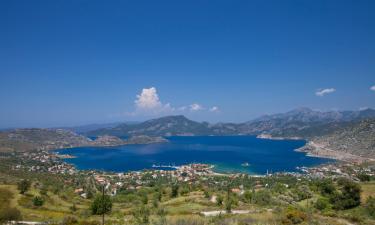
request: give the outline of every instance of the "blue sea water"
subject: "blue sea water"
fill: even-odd
[[[180,165],[192,163],[206,163],[215,165],[214,170],[218,172],[240,172],[252,174],[265,174],[267,171],[272,172],[291,172],[296,171],[296,166],[313,166],[331,161],[332,160],[313,157],[309,157],[304,153],[293,151],[305,144],[305,140],[275,140],[259,139],[253,136],[195,136],[193,137],[168,137],[169,142],[165,143],[145,145],[128,145],[112,147],[84,147],[58,150],[58,153],[75,155],[77,158],[65,159],[67,162],[72,163],[79,169],[94,169],[117,172],[136,171],[146,169],[152,169],[152,164],[163,165]],[[243,166],[246,162],[250,166]]]

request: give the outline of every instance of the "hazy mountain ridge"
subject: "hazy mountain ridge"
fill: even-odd
[[[85,133],[89,136],[103,135],[126,136],[142,135],[157,136],[197,135],[256,135],[266,133],[275,136],[289,137],[296,136],[306,138],[325,134],[331,132],[337,128],[343,126],[349,122],[356,121],[367,118],[375,118],[375,110],[371,109],[360,111],[345,111],[341,112],[337,111],[324,112],[316,111],[306,108],[300,108],[289,112],[260,117],[260,118],[244,123],[224,123],[210,124],[206,122],[198,122],[190,120],[181,115],[175,116],[170,116],[149,120],[142,123],[134,124],[124,124],[111,128],[100,129]]]

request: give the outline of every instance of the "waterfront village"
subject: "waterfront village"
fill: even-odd
[[[360,175],[371,176],[375,176],[375,164],[359,164],[347,162],[338,162],[320,165],[315,167],[297,167],[298,172],[288,172],[268,173],[265,175],[253,175],[237,173],[228,174],[214,173],[212,165],[204,164],[193,164],[178,166],[160,166],[154,165],[152,170],[135,171],[124,173],[116,173],[93,170],[78,170],[73,165],[63,161],[64,158],[73,158],[73,156],[60,154],[52,151],[34,151],[36,152],[16,153],[11,153],[15,158],[19,159],[19,163],[13,166],[12,170],[24,170],[32,172],[47,172],[53,174],[81,175],[92,178],[98,186],[104,187],[107,192],[114,196],[120,188],[130,190],[138,190],[145,186],[149,185],[152,180],[159,179],[170,179],[189,184],[194,184],[214,176],[224,176],[233,178],[246,176],[255,177],[290,176],[298,178],[314,179],[315,178],[335,178],[344,177],[358,182]],[[83,187],[76,187],[74,192],[83,198],[87,198],[87,194]],[[234,193],[244,194],[243,185],[239,185],[231,190]],[[263,183],[257,183],[254,188],[261,188],[268,185]]]

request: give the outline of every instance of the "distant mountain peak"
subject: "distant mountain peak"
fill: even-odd
[[[308,112],[312,112],[315,111],[308,107],[299,107],[295,109],[290,111],[291,112],[304,113]]]

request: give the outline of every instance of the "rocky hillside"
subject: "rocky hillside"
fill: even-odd
[[[113,146],[131,144],[148,144],[153,143],[166,142],[167,140],[160,137],[136,136],[130,138],[126,140],[121,139],[115,136],[110,136],[108,135],[98,136],[94,141],[82,135],[79,135],[71,131],[60,129],[40,129],[34,128],[32,129],[19,129],[4,131],[0,132],[0,152],[26,151],[39,150],[50,150],[75,147],[88,146]]]
[[[201,123],[190,120],[185,117],[180,115],[181,116],[169,116],[156,119],[149,120],[142,123],[136,124],[123,124],[113,128],[100,129],[98,130],[86,133],[86,135],[91,136],[103,135],[124,136],[136,136],[140,135],[157,136],[175,136],[204,135],[208,135],[212,134],[212,130],[210,128],[208,123]]]
[[[26,151],[38,149],[39,150],[46,150],[79,146],[83,146],[91,144],[91,140],[84,136],[78,135],[73,132],[61,129],[38,129],[18,129],[0,132],[0,151]]]
[[[368,118],[375,118],[375,110],[369,109],[358,111],[335,111],[325,112],[315,111],[308,108],[302,108],[293,110],[286,113],[264,116],[240,125],[239,130],[240,133],[251,134],[256,134],[265,133],[277,137],[293,137],[310,138],[323,135],[328,134],[343,126],[353,122]]]
[[[349,125],[344,126],[340,128],[329,134],[312,138],[313,143],[318,143],[328,149],[335,151],[347,153],[367,158],[371,158],[375,159],[375,119],[366,119],[359,122],[354,122]]]

